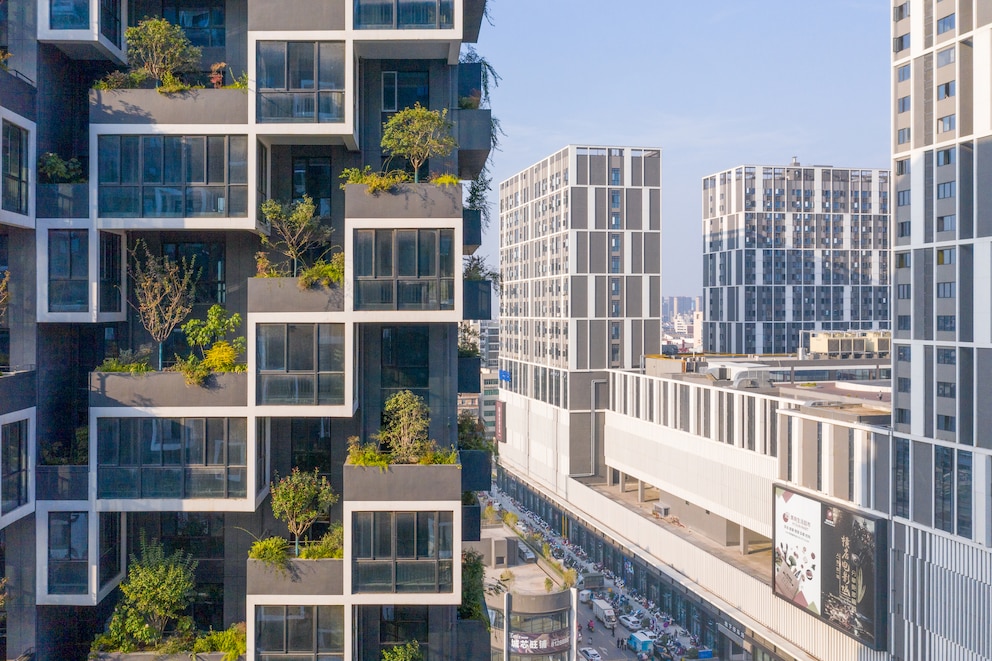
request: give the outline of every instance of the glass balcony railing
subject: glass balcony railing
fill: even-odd
[[[450,278],[418,278],[414,279],[381,279],[355,280],[355,310],[454,310],[454,280]]]
[[[344,91],[324,91],[318,92],[309,91],[305,92],[258,92],[257,122],[302,122],[339,123],[344,121]]]
[[[454,0],[355,0],[354,13],[355,29],[453,29],[453,12]]]

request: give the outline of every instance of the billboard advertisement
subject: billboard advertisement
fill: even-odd
[[[513,654],[539,654],[543,655],[568,650],[571,645],[571,629],[566,629],[548,633],[536,633],[510,632],[509,650]]]
[[[873,649],[883,649],[886,643],[887,533],[884,521],[816,499],[777,484],[774,488],[773,565],[773,593]]]

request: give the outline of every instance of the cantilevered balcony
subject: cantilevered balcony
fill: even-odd
[[[364,185],[346,186],[346,242],[350,249],[346,272],[346,308],[363,314],[365,320],[396,321],[396,313],[426,312],[430,314],[418,318],[434,321],[459,321],[461,304],[461,231],[462,217],[461,186],[442,186],[431,184],[402,184],[371,196]]]
[[[107,59],[119,64],[126,64],[126,54],[123,42],[124,30],[127,24],[127,3],[122,0],[37,0],[38,41],[53,44],[71,58],[82,60]]]

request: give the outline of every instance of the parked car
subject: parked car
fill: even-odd
[[[582,656],[589,661],[601,661],[601,656],[597,650],[590,647],[582,648],[579,651]]]
[[[628,614],[629,615],[624,615],[619,618],[619,622],[626,628],[632,631],[636,631],[640,629],[642,625],[640,618],[636,616]]]

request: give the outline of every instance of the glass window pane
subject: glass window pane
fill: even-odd
[[[331,652],[344,653],[344,606],[317,606],[317,652]]]
[[[286,370],[285,354],[286,330],[283,324],[259,324],[257,328],[257,361],[259,371]]]
[[[140,138],[137,136],[121,136],[121,183],[129,184],[134,184],[139,183],[140,163]]]
[[[356,512],[353,516],[353,553],[355,558],[368,558],[372,557],[372,512]]]
[[[318,399],[317,403],[321,405],[344,405],[344,390],[345,382],[343,373],[318,374]]]
[[[225,464],[225,457],[224,453],[225,443],[225,435],[226,419],[222,418],[207,418],[206,423],[205,464],[219,466]]]
[[[162,461],[163,465],[168,465],[173,466],[182,464],[182,436],[183,432],[182,421],[178,419],[160,419],[161,439],[161,447]]]
[[[68,278],[70,269],[70,248],[69,250],[70,239],[69,232],[60,230],[49,230],[49,278]]]
[[[221,184],[225,183],[226,162],[226,138],[223,136],[211,136],[207,138],[207,183],[212,184]]]
[[[283,606],[256,606],[256,649],[261,652],[279,652],[284,651],[284,641],[285,615]]]
[[[396,573],[396,592],[436,592],[437,564],[432,561],[412,562],[397,562]]]
[[[287,326],[288,348],[288,371],[314,371],[314,324],[291,324]]]
[[[247,136],[230,136],[228,139],[229,143],[228,182],[232,184],[247,184]]]
[[[86,230],[68,232],[69,236],[70,266],[70,271],[69,276],[73,279],[79,279],[86,280],[88,277],[88,236]]]
[[[111,135],[102,135],[98,137],[98,163],[99,183],[119,183],[120,179],[120,137]]]
[[[228,421],[228,446],[227,450],[228,458],[228,465],[233,466],[245,466],[247,459],[247,419],[243,418],[230,418]]]
[[[432,277],[437,275],[436,270],[437,238],[437,230],[419,230],[419,248],[418,252],[419,264],[419,277]]]
[[[123,418],[119,420],[120,448],[119,463],[123,466],[133,466],[139,464],[139,452],[138,450],[141,430],[140,425],[141,419],[133,418]]]
[[[186,162],[185,177],[185,182],[190,183],[205,183],[205,137],[185,137],[184,150]]]
[[[228,216],[247,216],[248,203],[247,186],[232,186],[229,188],[228,211]]]
[[[439,524],[438,528],[439,532],[439,549],[438,558],[451,558],[453,546],[453,531],[452,512],[439,512]]]
[[[390,230],[376,230],[375,237],[376,244],[375,249],[376,253],[375,260],[375,275],[378,277],[390,277],[393,275],[392,258],[393,257],[392,244],[393,232]]]
[[[183,144],[182,137],[174,136],[164,137],[163,146],[164,153],[163,158],[163,163],[164,183],[182,183],[183,179]]]
[[[344,371],[344,357],[345,341],[343,324],[320,324],[318,328],[318,371],[322,372],[339,371]]]
[[[392,556],[392,512],[374,512],[374,552],[376,558],[388,558]]]
[[[98,455],[98,465],[117,465],[119,458],[119,433],[118,420],[114,418],[99,418],[97,427],[98,441],[97,445]],[[4,452],[0,460],[4,466],[9,466],[6,445],[8,438],[4,437]]]
[[[396,515],[396,558],[412,558],[416,557],[415,541],[416,523],[416,513],[410,512],[398,512]]]
[[[161,183],[163,174],[162,169],[163,140],[161,136],[144,136],[142,140],[142,181],[145,183]]]
[[[286,618],[287,628],[287,650],[296,652],[313,651],[314,647],[314,606],[287,606],[287,614]]]
[[[356,592],[393,592],[392,578],[393,566],[392,561],[374,562],[367,561],[355,564],[354,581],[354,588]]]
[[[453,230],[447,229],[440,230],[439,253],[440,257],[439,262],[440,277],[454,277],[454,263],[455,259],[454,248],[454,234]]]
[[[303,89],[310,90],[315,88],[315,44],[310,42],[292,43],[287,44],[288,55],[289,89]]]
[[[205,423],[204,419],[196,418],[189,418],[184,421],[185,433],[186,457],[186,464],[201,465],[204,463],[205,430]]]
[[[285,50],[286,44],[282,42],[258,42],[258,89],[285,89]]]
[[[417,230],[396,230],[396,239],[397,275],[401,277],[417,277]]]
[[[319,47],[319,89],[326,90],[344,90],[344,43],[338,42],[320,42]]]
[[[355,246],[354,275],[357,277],[365,277],[373,275],[373,252],[374,230],[357,230],[355,234]]]
[[[436,512],[417,512],[417,556],[420,558],[435,558],[436,527],[435,524]]]

